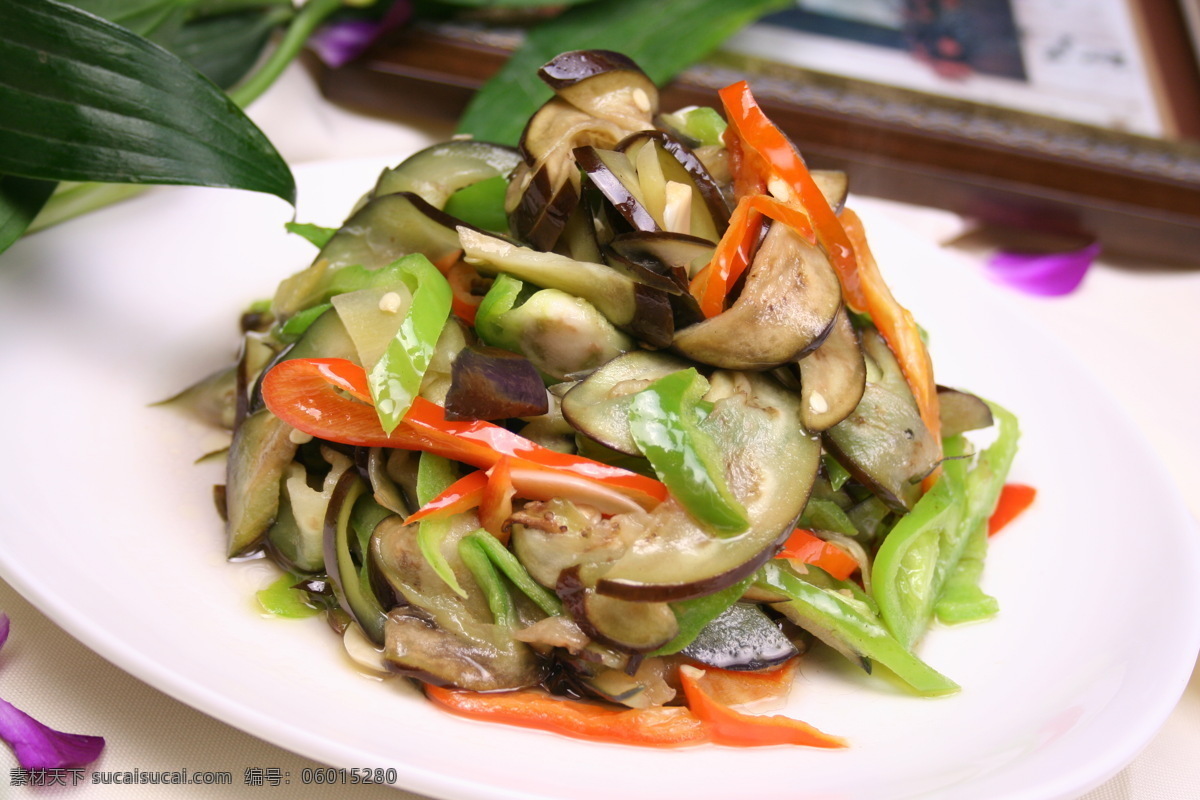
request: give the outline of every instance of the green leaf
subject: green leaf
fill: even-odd
[[[71,5],[121,26],[140,36],[155,40],[159,34],[170,36],[181,26],[186,15],[188,0],[69,0]]]
[[[220,87],[229,88],[242,79],[257,62],[268,42],[273,31],[292,17],[291,9],[286,6],[202,18],[191,21],[169,38],[160,40],[161,44],[187,62]]]
[[[0,131],[0,172],[39,179],[232,187],[264,192],[294,203],[295,183],[288,167],[264,135],[219,89],[174,55],[119,26],[52,0],[0,3]]]
[[[476,8],[507,8],[511,9],[530,8],[559,7],[581,4],[594,1],[592,0],[441,0],[445,5]]]
[[[652,80],[661,85],[683,69],[701,59],[739,29],[767,13],[790,5],[780,0],[746,0],[736,3],[718,0],[611,0],[573,7],[561,15],[535,27],[499,73],[487,82],[473,99],[459,124],[459,132],[470,134],[481,140],[515,144],[528,117],[553,94],[536,76],[537,69],[561,52],[576,49],[607,49],[619,51],[636,61]]]
[[[54,191],[56,183],[51,181],[43,181],[0,174],[0,252],[4,251],[23,234]]]

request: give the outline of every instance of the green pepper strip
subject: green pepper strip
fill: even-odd
[[[831,531],[852,537],[859,535],[859,531],[845,511],[832,500],[812,497],[807,503],[800,519],[799,526],[811,530],[820,530]]]
[[[414,255],[401,259],[400,278],[412,293],[412,300],[403,322],[383,356],[368,373],[368,382],[383,429],[389,434],[398,426],[418,392],[425,373],[431,361],[436,344],[451,312],[452,290],[444,276],[424,256]]]
[[[650,462],[659,478],[693,518],[720,534],[727,535],[742,533],[750,526],[744,506],[731,492],[726,482],[722,455],[715,441],[699,425],[700,416],[699,405],[710,384],[693,367],[659,378],[634,396],[629,409],[630,430],[635,442]]]
[[[516,337],[503,324],[503,315],[519,304],[525,287],[523,282],[504,273],[497,274],[491,286],[477,309],[475,327],[477,334],[485,344],[520,353],[520,344]]]
[[[853,654],[884,666],[920,695],[932,696],[953,693],[961,687],[922,661],[905,648],[887,629],[864,601],[852,592],[845,594],[833,585],[822,587],[795,574],[778,562],[768,562],[757,574],[758,585],[788,597],[785,603],[800,620],[801,625],[827,644],[849,657]]]
[[[557,616],[563,613],[562,605],[557,596],[536,582],[513,553],[491,534],[482,528],[465,537],[474,541],[488,557],[493,565],[511,581],[516,587],[549,616]]]
[[[420,551],[434,572],[460,597],[466,598],[467,594],[460,584],[442,549],[442,543],[450,531],[450,518],[431,517],[418,522],[417,540]],[[423,451],[419,458],[416,490],[418,502],[422,507],[454,483],[457,478],[452,462],[444,457]]]
[[[505,198],[508,188],[508,180],[502,175],[496,175],[459,189],[447,199],[443,212],[478,228],[507,235],[509,228],[505,206]]]
[[[945,461],[942,477],[890,531],[877,551],[871,573],[871,584],[884,621],[894,636],[910,650],[928,626],[935,600],[940,589],[939,562],[952,559],[957,562],[965,539],[962,526],[965,505],[962,461]],[[946,440],[947,454],[956,454],[965,446],[961,436]]]
[[[458,554],[482,591],[493,617],[495,624],[510,630],[515,628],[518,621],[513,601],[500,575],[479,541],[468,536],[458,542]]]
[[[934,612],[938,620],[945,624],[955,624],[980,620],[993,616],[998,610],[998,601],[982,591],[979,582],[982,575],[987,548],[987,523],[981,523],[970,535],[960,561],[946,579],[935,605]]]
[[[363,576],[367,574],[365,557],[361,568],[355,564],[350,548],[351,522],[354,507],[367,490],[365,482],[356,477],[343,475],[343,480],[353,480],[336,519],[332,551],[326,550],[327,571],[331,570],[328,560],[331,556],[336,559],[336,570],[341,579],[340,587],[335,584],[335,592],[341,605],[357,619],[367,636],[377,644],[383,644],[383,631],[386,612]]]
[[[261,607],[273,616],[296,619],[309,617],[319,614],[323,609],[309,601],[309,595],[304,591],[293,587],[303,579],[298,574],[287,572],[267,587],[257,592],[256,597]]]
[[[943,477],[889,533],[877,552],[872,572],[872,585],[885,622],[901,642],[911,648],[924,632],[932,618],[937,599],[962,558],[970,536],[992,513],[1016,453],[1020,430],[1014,415],[997,405],[989,402],[997,427],[996,440],[978,456],[975,466],[967,473],[963,460],[945,461]],[[960,436],[945,441],[947,456],[963,453],[966,444]]]

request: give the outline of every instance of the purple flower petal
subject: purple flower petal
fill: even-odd
[[[0,699],[0,736],[13,750],[22,769],[28,770],[65,768],[85,765],[98,758],[105,744],[103,737],[59,732],[39,722],[6,701]]]
[[[381,35],[403,24],[411,16],[412,6],[411,0],[396,0],[381,20],[352,19],[326,25],[310,37],[307,44],[326,65],[337,68],[354,59],[363,52]]]
[[[1030,294],[1045,296],[1065,295],[1076,289],[1100,252],[1099,242],[1095,242],[1075,251],[1045,254],[1033,254],[1002,251],[994,255],[987,263],[989,275],[995,280]]]
[[[26,770],[49,769],[82,766],[95,760],[100,754],[105,744],[103,737],[59,732],[46,726],[6,701],[0,698],[0,738],[11,747],[16,755],[21,768]],[[6,642],[10,628],[10,620],[6,614],[0,613],[0,648]]]

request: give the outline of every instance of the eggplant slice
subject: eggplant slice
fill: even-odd
[[[641,455],[641,451],[633,440],[629,425],[629,411],[633,396],[659,378],[689,367],[689,362],[664,352],[631,351],[606,363],[568,391],[562,399],[562,413],[576,430],[613,450],[630,455]]]
[[[921,494],[919,482],[937,466],[938,450],[937,443],[921,419],[916,403],[893,354],[876,330],[868,327],[861,332],[862,348],[867,360],[866,386],[860,403],[846,419],[824,432],[824,441],[827,449],[855,478],[867,486],[893,509],[902,512],[910,510]]]
[[[677,331],[671,347],[695,361],[727,369],[748,370],[768,370],[796,360],[819,346],[830,330],[842,303],[840,283],[823,248],[809,242],[785,225],[772,224],[750,268],[741,293],[730,308],[714,317]]]
[[[405,526],[399,516],[390,516],[377,525],[370,542],[375,563],[403,603],[390,611],[384,625],[385,657],[394,670],[432,683],[477,691],[491,691],[532,686],[542,679],[542,668],[532,648],[516,639],[511,631],[490,621],[492,616],[480,591],[469,589],[467,599],[457,596],[428,565],[417,540],[417,525]],[[471,515],[459,515],[440,547],[461,586],[475,588],[474,580],[458,555],[457,542],[478,527]]]
[[[720,372],[713,374],[705,400],[714,406],[701,424],[721,448],[729,488],[744,505],[753,524],[745,533],[721,538],[697,523],[676,501],[669,499],[651,510],[602,518],[566,501],[528,504],[521,514],[513,515],[513,539],[518,555],[538,581],[554,587],[562,571],[577,566],[582,584],[604,595],[630,601],[667,602],[703,596],[739,582],[768,560],[790,533],[806,502],[819,467],[820,443],[804,431],[799,418],[799,398],[765,374]]]
[[[454,140],[433,145],[411,156],[396,167],[383,171],[370,196],[375,197],[397,193],[414,193],[437,209],[442,209],[451,195],[459,189],[496,176],[509,178],[521,162],[521,156],[515,148],[473,140]]]
[[[796,368],[799,374],[802,418],[807,429],[813,432],[824,431],[848,417],[858,405],[866,386],[866,366],[859,339],[844,308],[839,311],[830,333],[817,349],[799,361]]]

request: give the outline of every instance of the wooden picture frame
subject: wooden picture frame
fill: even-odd
[[[737,80],[748,78],[760,102],[815,167],[846,169],[854,192],[951,210],[986,223],[1098,239],[1110,254],[1194,264],[1200,239],[1200,143],[1157,139],[1043,116],[892,87],[722,51],[676,77],[663,91],[662,108],[716,104],[715,90]],[[332,100],[385,116],[457,118],[475,90],[500,68],[521,39],[511,32],[450,24],[409,26],[377,44],[361,58],[339,69],[320,71],[321,88]]]

